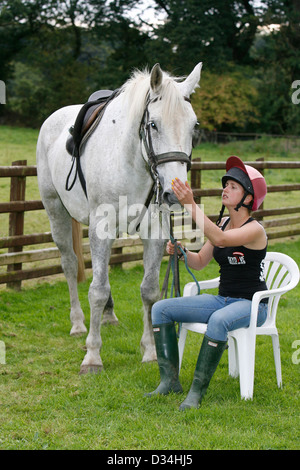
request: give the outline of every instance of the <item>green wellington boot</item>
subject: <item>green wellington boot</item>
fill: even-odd
[[[178,378],[179,370],[179,359],[177,337],[174,323],[167,323],[153,326],[153,330],[159,368],[161,381],[157,389],[152,392],[144,395],[150,397],[159,394],[166,395],[171,392],[178,393],[182,393],[182,388]]]
[[[201,347],[196,366],[193,381],[189,392],[186,398],[179,408],[181,411],[189,408],[198,408],[207,389],[211,379],[218,365],[227,343],[226,341],[215,341],[204,335],[203,341]]]

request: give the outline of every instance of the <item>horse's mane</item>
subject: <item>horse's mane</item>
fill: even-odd
[[[150,74],[148,70],[141,71],[139,70],[135,70],[129,80],[123,85],[121,90],[124,92],[124,97],[128,106],[128,123],[132,123],[136,120],[141,121],[146,104],[146,102],[148,93],[150,89]],[[183,116],[187,112],[182,95],[178,87],[178,82],[183,78],[175,78],[168,74],[163,72],[164,77],[160,94],[158,98],[163,100],[163,113],[162,118],[168,122],[170,120],[175,118],[173,117],[179,115]]]

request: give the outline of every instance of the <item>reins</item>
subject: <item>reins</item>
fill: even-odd
[[[168,298],[168,287],[169,283],[170,271],[172,270],[173,277],[172,282],[170,296],[181,297],[180,285],[179,266],[179,259],[178,252],[178,248],[184,258],[185,266],[188,272],[192,277],[197,286],[199,296],[200,292],[200,287],[199,283],[194,275],[188,266],[187,259],[187,255],[185,251],[178,245],[177,240],[174,236],[173,231],[173,227],[171,221],[172,217],[170,214],[170,239],[174,247],[174,254],[170,255],[168,264],[160,296],[160,300]],[[175,290],[175,296],[173,294]]]
[[[144,208],[139,217],[136,229],[137,231],[140,226],[140,224],[155,193],[155,203],[159,204],[159,190],[160,184],[157,170],[157,166],[164,163],[178,161],[187,164],[187,171],[189,171],[191,167],[191,155],[188,156],[186,153],[176,151],[159,154],[155,154],[153,147],[151,131],[153,123],[149,119],[149,112],[148,107],[151,102],[155,102],[159,98],[150,99],[148,94],[147,100],[140,126],[139,134],[147,155],[151,176],[154,181],[146,201]],[[160,299],[167,298],[170,273],[171,269],[173,276],[171,290],[171,297],[173,297],[173,292],[175,292],[175,297],[181,297],[180,287],[179,264],[178,249],[180,250],[184,258],[185,266],[187,270],[197,284],[198,294],[200,294],[200,287],[198,282],[194,275],[188,267],[187,256],[184,250],[178,245],[177,240],[174,238],[172,222],[172,217],[170,214],[170,239],[174,246],[174,254],[170,255],[166,273],[163,284],[160,296]],[[184,100],[190,103],[190,99],[184,96]]]
[[[177,251],[178,248],[177,239],[174,238],[173,233],[173,227],[171,222],[172,218],[170,214],[170,239],[174,246],[174,254],[170,255],[166,273],[163,284],[160,296],[160,300],[168,297],[168,291],[170,272],[172,270],[173,277],[172,281],[171,290],[171,297],[173,297],[173,292],[175,289],[175,297],[181,297],[180,286],[179,267]]]

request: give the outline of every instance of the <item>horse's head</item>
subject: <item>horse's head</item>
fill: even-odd
[[[192,108],[189,97],[199,82],[202,63],[199,63],[184,81],[179,81],[162,72],[159,63],[153,67],[150,76],[150,90],[147,96],[147,101],[141,125],[140,133],[143,143],[143,153],[150,166],[152,176],[154,180],[159,180],[162,190],[162,200],[169,205],[179,203],[172,189],[172,179],[177,177],[183,181],[187,181],[187,173],[191,164],[192,142],[195,129],[197,125],[197,118]]]

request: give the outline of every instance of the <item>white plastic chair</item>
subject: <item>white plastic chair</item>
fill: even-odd
[[[276,317],[278,305],[281,295],[294,288],[299,283],[299,270],[295,261],[290,257],[284,254],[275,252],[268,252],[265,258],[264,267],[266,282],[268,290],[256,292],[253,296],[252,301],[251,318],[249,327],[238,329],[228,333],[228,354],[229,374],[233,377],[239,377],[241,398],[246,399],[252,399],[253,395],[254,378],[255,356],[256,335],[268,335],[272,337],[273,350],[278,388],[282,386],[281,364],[279,340],[278,332],[276,326]],[[183,353],[188,329],[190,331],[204,334],[207,328],[207,324],[201,323],[182,323],[178,345],[179,349],[179,370],[181,367]],[[258,307],[259,303],[264,298],[268,298],[268,315],[264,324],[260,327],[256,327],[257,321]],[[219,277],[214,279],[199,282],[201,290],[215,288],[219,286]],[[197,294],[197,286],[195,282],[190,282],[184,286],[183,296],[191,296]]]

